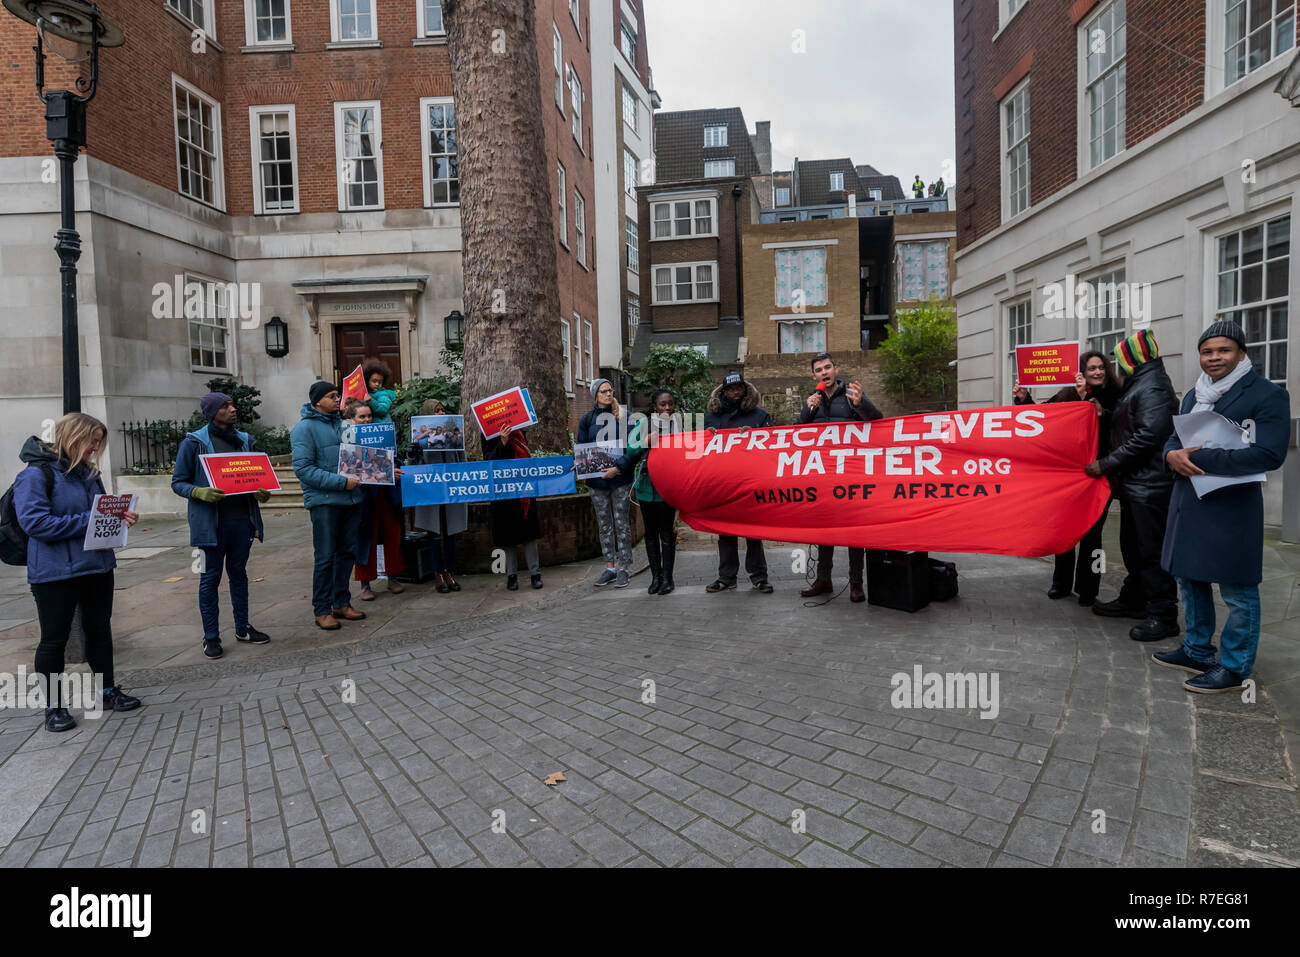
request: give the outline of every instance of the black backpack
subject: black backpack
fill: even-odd
[[[12,485],[0,499],[0,561],[9,565],[26,566],[29,535],[19,525],[14,500],[14,489]],[[52,496],[54,484],[54,471],[48,464],[42,463],[38,465],[45,475],[47,498]]]

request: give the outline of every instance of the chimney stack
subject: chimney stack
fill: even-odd
[[[751,141],[759,166],[759,175],[772,173],[772,154],[770,130],[771,126],[771,121],[756,121],[755,126],[755,132],[751,137]]]

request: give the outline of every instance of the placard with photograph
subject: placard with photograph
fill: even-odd
[[[601,478],[607,469],[617,467],[616,459],[623,456],[623,449],[617,442],[606,441],[600,442],[575,444],[574,455],[578,481],[590,478]]]
[[[464,417],[459,415],[412,416],[411,423],[411,446],[422,451],[447,451],[464,449]]]
[[[393,485],[395,481],[395,451],[391,449],[371,447],[349,444],[341,444],[339,448],[338,474],[358,478],[361,484],[378,485]]]

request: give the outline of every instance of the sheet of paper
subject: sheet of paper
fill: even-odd
[[[1223,416],[1209,410],[1173,416],[1174,427],[1184,448],[1199,446],[1212,449],[1231,449],[1246,448],[1249,444],[1243,429]],[[1217,489],[1232,485],[1268,481],[1264,472],[1250,475],[1237,476],[1199,475],[1191,477],[1192,486],[1199,499]]]
[[[122,517],[126,511],[134,511],[137,500],[136,494],[113,495],[101,494],[95,496],[91,510],[91,516],[83,546],[84,550],[99,550],[119,548],[126,545],[129,530]]]

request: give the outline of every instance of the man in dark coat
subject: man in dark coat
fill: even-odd
[[[767,427],[773,424],[769,413],[759,405],[760,395],[756,387],[744,381],[740,372],[732,371],[726,375],[722,384],[714,389],[708,402],[704,423],[706,429],[715,432],[726,429],[742,429]],[[734,536],[718,536],[719,562],[718,578],[706,588],[706,592],[715,593],[736,588],[739,566],[738,538]],[[774,590],[768,580],[768,572],[762,540],[746,538],[745,567],[754,589],[770,595]]]
[[[796,419],[799,424],[872,421],[883,417],[883,413],[864,395],[860,382],[846,384],[838,379],[838,368],[830,355],[822,352],[811,360],[815,389]],[[818,545],[817,578],[810,587],[801,591],[801,596],[806,598],[833,592],[832,583],[834,546]],[[848,547],[850,596],[852,602],[866,601],[863,586],[863,571],[865,560],[865,547]]]
[[[1118,598],[1092,606],[1098,616],[1142,618],[1143,623],[1130,629],[1131,639],[1149,642],[1178,635],[1176,586],[1172,577],[1159,564],[1174,477],[1163,462],[1163,447],[1173,433],[1173,418],[1179,403],[1150,330],[1141,330],[1115,346],[1116,363],[1127,380],[1111,417],[1110,453],[1085,467],[1089,476],[1107,476],[1121,505],[1120,548],[1127,574]]]
[[[1225,486],[1198,498],[1191,477],[1201,475],[1232,477],[1256,475],[1280,468],[1287,454],[1290,406],[1288,392],[1257,374],[1246,352],[1244,331],[1234,320],[1215,321],[1201,336],[1197,347],[1203,374],[1183,398],[1182,413],[1213,411],[1246,429],[1248,443],[1238,448],[1184,448],[1176,433],[1164,446],[1165,460],[1177,476],[1172,495],[1161,565],[1179,581],[1188,630],[1180,648],[1152,655],[1157,663],[1193,674],[1183,687],[1197,693],[1221,693],[1240,690],[1253,668],[1260,631],[1259,583],[1262,579],[1263,509],[1261,485],[1258,481]],[[1214,581],[1230,613],[1220,636],[1218,661],[1211,641],[1215,629]]]

